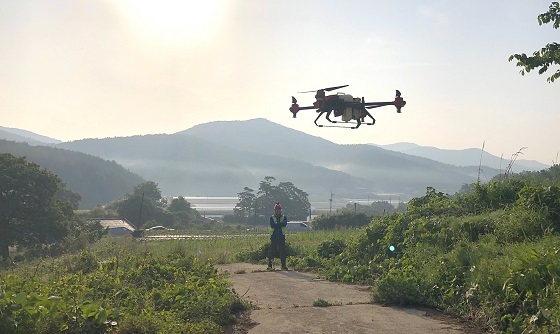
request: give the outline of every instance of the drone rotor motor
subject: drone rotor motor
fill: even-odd
[[[293,118],[297,118],[296,117],[297,112],[300,110],[298,103],[297,105],[297,101],[292,95],[292,104],[290,108],[289,109],[291,113],[292,111],[293,117]]]

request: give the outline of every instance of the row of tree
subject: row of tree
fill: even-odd
[[[116,216],[120,218],[124,218],[135,225],[137,229],[143,229],[159,225],[171,228],[184,229],[193,226],[200,215],[185,198],[181,196],[174,198],[169,202],[163,198],[160,190],[158,184],[153,181],[148,181],[135,186],[132,194],[127,194],[122,198],[109,204],[104,207],[99,207],[90,211],[89,215],[92,217]]]
[[[290,220],[306,220],[310,212],[311,206],[306,192],[298,188],[292,182],[281,182],[274,184],[276,180],[273,176],[267,176],[260,183],[257,191],[248,187],[238,194],[238,202],[234,209],[233,215],[225,215],[223,219],[226,222],[232,222],[249,224],[253,223],[266,224],[268,221],[268,217],[272,214],[275,203],[279,202]]]

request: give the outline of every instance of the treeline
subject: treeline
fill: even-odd
[[[280,182],[276,184],[276,178],[271,176],[266,176],[259,184],[258,190],[256,191],[248,187],[244,187],[244,190],[238,194],[239,201],[235,206],[233,215],[224,215],[223,221],[229,223],[256,223],[256,219],[261,224],[268,224],[268,219],[272,213],[273,209],[275,203],[280,203],[285,212],[289,212],[289,220],[306,220],[310,212],[310,204],[307,193],[297,187],[291,182]]]
[[[81,200],[78,208],[88,209],[111,202],[121,197],[139,184],[145,181],[142,177],[129,171],[114,161],[109,161],[87,154],[44,146],[34,146],[24,143],[18,143],[10,141],[0,140],[0,153],[9,153],[17,157],[24,157],[29,161],[37,164],[58,176],[68,189],[81,195]]]
[[[357,203],[348,203],[345,208],[336,210],[335,214],[322,214],[312,220],[310,225],[315,229],[355,228],[363,227],[369,224],[372,217],[378,217],[397,212],[405,212],[407,208],[405,203],[401,202],[395,207],[387,201],[375,201],[368,205],[365,205]]]
[[[195,221],[201,217],[197,210],[191,207],[191,203],[181,196],[174,198],[169,202],[163,199],[158,184],[152,181],[148,181],[135,186],[133,192],[129,193],[105,206],[99,206],[91,210],[86,211],[79,213],[82,217],[90,219],[95,218],[123,218],[129,221],[138,229],[144,229],[159,225],[170,228],[178,229],[195,228],[209,228],[208,224],[199,224]]]
[[[372,284],[374,301],[386,304],[429,306],[473,320],[488,330],[512,333],[530,332],[547,333],[560,333],[560,207],[560,165],[539,172],[525,173],[491,181],[486,184],[473,184],[452,196],[428,187],[425,195],[409,201],[407,212],[374,217],[359,237],[343,245],[334,240],[324,244],[312,258],[292,259],[295,267],[308,267],[310,263],[321,268],[331,280]]]

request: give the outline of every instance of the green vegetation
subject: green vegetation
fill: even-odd
[[[560,164],[543,171],[500,176],[485,184],[470,184],[452,197],[429,186],[424,196],[411,199],[406,211],[371,216],[361,211],[342,210],[331,216],[322,216],[313,221],[314,231],[289,234],[287,240],[288,266],[297,270],[313,270],[330,280],[372,285],[372,301],[388,304],[429,306],[473,320],[489,330],[510,333],[560,333]],[[236,236],[213,231],[214,237],[197,240],[179,240],[138,242],[127,238],[105,238],[92,246],[103,234],[98,224],[86,223],[72,213],[72,194],[58,192],[65,187],[56,176],[34,164],[7,154],[1,154],[0,223],[3,231],[14,231],[0,235],[5,260],[7,246],[16,245],[18,250],[10,260],[37,259],[26,263],[4,263],[0,278],[0,332],[21,333],[46,333],[55,332],[78,333],[218,333],[233,320],[236,313],[248,307],[230,289],[225,277],[215,271],[212,264],[238,261],[265,262],[269,244],[269,235],[236,231]],[[163,201],[156,183],[150,181],[138,185],[131,194],[107,208],[96,208],[91,212],[122,215],[136,214],[140,205],[144,205],[146,223],[176,224],[177,214],[189,215],[190,204],[179,197],[168,204]],[[270,186],[274,178],[265,178],[264,185]],[[327,306],[328,302],[317,300],[318,306]]]
[[[91,250],[46,261],[38,261],[33,265],[19,266],[0,278],[0,332],[5,333],[207,333],[223,333],[223,327],[233,320],[236,313],[249,307],[231,291],[225,276],[218,274],[210,261],[199,261],[196,256],[189,255],[183,247],[168,248],[165,253],[151,251],[147,245],[127,239],[107,238]]]
[[[523,75],[534,69],[539,69],[538,73],[541,74],[545,73],[551,65],[560,65],[560,44],[553,42],[548,44],[540,50],[535,51],[532,56],[528,56],[525,54],[514,54],[509,57],[509,62],[516,58],[517,62],[516,66],[524,68],[519,72]],[[559,2],[552,2],[548,11],[538,16],[538,21],[539,25],[553,23],[553,28],[557,30],[560,26],[560,6]],[[560,68],[554,73],[548,77],[547,81],[552,83],[556,79],[560,78]]]
[[[274,185],[275,177],[267,176],[260,182],[258,190],[255,195],[253,188],[245,187],[243,191],[238,194],[239,201],[234,208],[234,214],[225,216],[223,221],[228,222],[252,223],[257,217],[261,217],[259,220],[268,223],[268,219],[261,219],[264,217],[270,217],[274,203],[280,202],[282,206],[289,215],[289,220],[306,220],[309,215],[310,209],[310,204],[307,193],[299,189],[290,182],[281,182],[277,185]]]
[[[316,307],[325,307],[332,306],[335,305],[327,301],[320,298],[313,302],[313,306]]]
[[[196,227],[195,220],[201,216],[182,195],[172,199],[170,203],[163,199],[158,184],[152,181],[148,181],[143,183],[136,185],[132,194],[127,193],[124,196],[105,206],[98,206],[90,210],[81,210],[77,212],[77,215],[85,219],[91,220],[95,218],[123,218],[132,223],[138,229],[144,229],[158,225],[176,229],[186,229]],[[204,228],[208,226],[200,224],[199,228]]]
[[[34,146],[24,143],[17,143],[0,139],[0,152],[12,154],[17,157],[25,157],[27,161],[35,163],[55,174],[66,184],[66,188],[80,194],[79,207],[83,209],[90,209],[113,201],[121,197],[136,185],[145,182],[143,178],[131,172],[115,162],[102,159],[91,155],[73,151],[43,146]]]
[[[453,197],[428,187],[425,196],[410,200],[406,213],[396,213],[382,217],[375,217],[354,239],[344,240],[335,238],[324,242],[313,252],[304,257],[290,259],[292,265],[319,270],[330,280],[352,283],[365,283],[373,286],[372,301],[388,304],[428,306],[474,320],[489,330],[512,333],[530,332],[543,333],[556,333],[560,331],[560,256],[560,177],[560,165],[555,165],[548,170],[515,176],[485,184],[474,184]]]
[[[72,199],[76,199],[75,194],[67,190],[58,177],[34,163],[29,162],[24,158],[18,158],[10,154],[0,154],[0,232],[0,265],[9,259],[9,246],[16,246],[25,249],[34,256],[48,254],[54,255],[60,254],[66,249],[76,249],[99,238],[103,233],[100,225],[87,223],[74,216]]]

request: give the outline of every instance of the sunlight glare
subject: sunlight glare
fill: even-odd
[[[225,4],[225,0],[121,0],[119,3],[122,10],[128,21],[143,38],[152,42],[156,42],[165,44],[172,43],[181,43],[204,42],[205,39],[211,38],[217,29]]]

